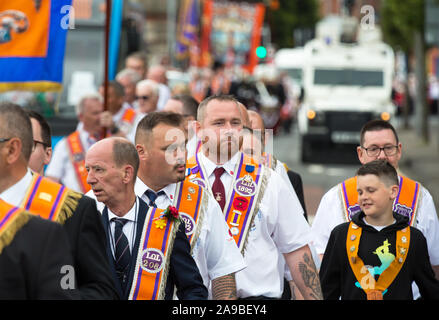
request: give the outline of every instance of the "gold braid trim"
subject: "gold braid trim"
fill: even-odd
[[[28,213],[29,212],[23,210],[16,216],[12,222],[8,222],[11,224],[0,234],[0,254],[2,253],[3,249],[11,243],[14,238],[16,234],[29,220],[32,216],[32,214]]]
[[[263,171],[262,174],[262,180],[260,183],[260,185],[257,197],[253,211],[250,223],[250,229],[252,225],[253,225],[255,216],[259,210],[259,207],[264,195],[269,179],[271,175],[271,171],[267,170],[265,166],[262,166]],[[250,230],[249,230],[246,235],[243,246],[241,252],[243,256],[245,256],[245,252],[250,232]]]
[[[195,230],[196,231],[193,235],[190,254],[192,255],[193,249],[200,235],[204,221],[204,217],[208,208],[209,194],[209,192],[206,192],[201,186],[198,192],[202,192],[202,198],[200,202],[199,216]]]
[[[63,225],[66,221],[66,220],[70,218],[78,207],[79,201],[82,198],[83,194],[72,190],[68,189],[66,193],[66,195],[65,200],[64,200],[59,213],[57,217],[56,222],[57,222]]]
[[[171,256],[175,239],[176,238],[176,234],[182,221],[183,220],[179,219],[173,222],[173,226],[172,233],[171,233],[169,241],[170,241],[166,254],[166,258],[165,259],[166,263],[163,270],[162,279],[158,293],[157,298],[157,300],[164,300],[165,296],[165,290],[167,282],[170,266]]]

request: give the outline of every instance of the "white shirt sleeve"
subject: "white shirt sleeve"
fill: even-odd
[[[322,198],[318,208],[311,227],[312,243],[318,255],[319,254],[324,254],[329,237],[334,227],[344,222],[343,219],[343,211],[340,198],[338,192],[338,185],[330,189]]]
[[[289,191],[288,187],[281,177],[272,170],[270,180],[267,186],[265,194],[261,205],[271,206],[273,210],[269,209],[270,213],[268,217],[268,225],[269,231],[277,247],[281,253],[288,253],[296,250],[308,244],[310,240],[310,228],[303,215],[303,210],[296,194]]]
[[[284,165],[281,161],[277,160],[278,163],[275,169],[276,172],[281,176],[285,183],[289,191],[297,195],[291,182],[288,176],[287,171]]]
[[[208,205],[208,212],[206,212],[205,222],[203,224],[203,228],[206,229],[206,236],[204,246],[206,261],[209,277],[212,280],[222,276],[237,272],[245,268],[246,264],[232,236],[230,235],[228,226],[221,211],[221,209],[217,201],[210,195]]]
[[[47,176],[53,177],[61,180],[65,176],[66,172],[66,166],[70,161],[69,156],[69,152],[67,146],[67,142],[66,138],[62,138],[55,147],[51,160],[46,169],[45,174]]]
[[[428,250],[429,255],[431,264],[435,266],[439,265],[439,221],[432,196],[426,188],[421,187],[421,196],[417,216],[417,222],[416,227],[423,233],[426,238]]]

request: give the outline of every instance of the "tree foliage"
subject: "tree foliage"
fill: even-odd
[[[319,19],[319,2],[316,0],[279,0],[280,7],[276,10],[272,10],[268,9],[266,17],[271,29],[272,42],[277,44],[278,48],[285,47],[293,47],[294,45],[293,33],[296,28],[313,28]]]
[[[424,8],[425,4],[425,0],[411,0],[407,1],[395,0],[385,0],[380,3],[382,3],[380,23],[382,28],[384,40],[396,49],[400,49],[407,53],[411,53],[413,51],[414,43],[414,32],[417,31],[424,33],[425,22],[425,13]]]

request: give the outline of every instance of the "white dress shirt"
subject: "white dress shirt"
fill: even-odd
[[[123,227],[123,231],[128,241],[130,249],[131,254],[133,254],[132,250],[135,241],[136,233],[136,225],[138,215],[139,207],[139,200],[136,196],[136,201],[128,212],[122,217],[116,215],[107,207],[108,212],[108,216],[109,226],[111,232],[109,233],[110,237],[110,245],[114,258],[115,252],[115,226],[116,222],[111,220],[114,218],[122,218],[128,220]]]
[[[112,118],[117,127],[124,133],[126,138],[131,142],[134,143],[135,139],[135,135],[138,123],[142,120],[145,115],[135,110],[136,114],[134,119],[132,123],[130,124],[127,123],[122,121],[123,116],[126,110],[132,107],[128,103],[124,103],[120,109],[116,114],[114,114]]]
[[[247,245],[244,254],[244,259],[248,267],[236,274],[237,291],[238,297],[243,298],[254,296],[263,296],[275,298],[279,298],[283,291],[284,264],[280,254],[292,252],[308,244],[310,240],[310,228],[303,215],[303,210],[296,195],[290,192],[282,178],[273,170],[266,168],[271,173],[261,202],[250,231]],[[221,176],[227,195],[232,187],[235,166],[239,159],[241,153],[236,153],[229,161],[222,165],[226,172]],[[209,189],[215,179],[213,171],[218,166],[199,152],[198,156],[208,178]]]
[[[246,267],[244,260],[234,240],[229,233],[229,229],[222,213],[219,205],[212,195],[209,199],[199,237],[195,243],[192,255],[198,267],[203,280],[204,285],[209,289],[209,296],[211,296],[211,290],[210,281],[219,277],[238,272]],[[169,185],[162,189],[165,194],[159,195],[155,201],[158,208],[164,209],[173,204],[176,194],[177,183]],[[135,192],[137,196],[149,203],[147,196],[143,193],[150,188],[138,177],[135,185]]]
[[[67,137],[62,138],[55,147],[52,158],[46,170],[45,175],[49,177],[53,177],[59,180],[65,186],[78,192],[82,192],[77,176],[75,169],[70,158],[70,153],[69,148],[67,142]],[[88,132],[84,131],[82,125],[78,125],[79,137],[81,142],[84,149],[84,153],[97,141],[95,138],[90,136]]]
[[[1,199],[17,207],[20,207],[26,195],[26,192],[32,180],[32,174],[30,169],[28,168],[26,174],[15,184],[4,191],[0,195],[0,199]]]
[[[198,140],[199,141],[196,135],[194,134],[192,138],[188,141],[186,145],[187,155],[187,159],[189,159],[195,156],[198,144]]]

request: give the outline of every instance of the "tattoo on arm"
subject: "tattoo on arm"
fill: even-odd
[[[306,287],[307,288],[311,289],[310,296],[315,299],[322,300],[323,296],[320,284],[319,276],[316,270],[315,264],[311,258],[306,252],[303,257],[303,262],[299,262],[299,270],[302,276],[302,279]]]
[[[212,296],[214,300],[233,300],[237,299],[236,286],[235,277],[234,273],[228,275],[217,278],[212,281]]]
[[[296,286],[293,282],[292,284],[290,283],[291,296],[291,300],[295,300],[297,299],[296,296]]]

